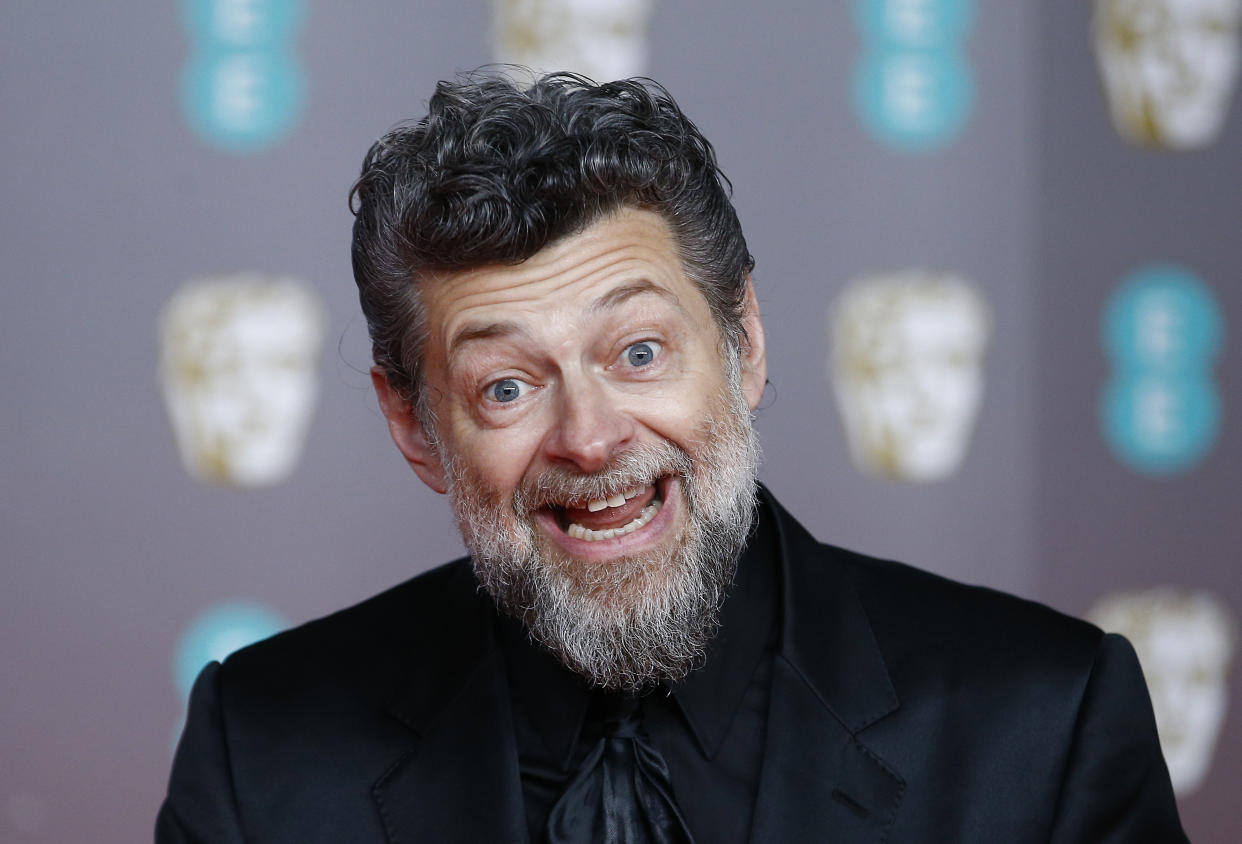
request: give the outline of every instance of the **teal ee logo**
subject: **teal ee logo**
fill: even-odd
[[[187,63],[182,81],[182,100],[187,122],[197,134],[218,148],[240,153],[260,150],[277,142],[295,125],[305,100],[305,88],[301,72],[293,56],[255,50],[209,49],[198,53]]]
[[[870,44],[897,47],[939,49],[954,45],[967,35],[973,23],[974,11],[973,0],[857,0],[855,7],[856,26]]]
[[[854,81],[854,101],[860,120],[872,134],[892,147],[912,151],[932,148],[945,144],[960,131],[970,113],[974,97],[974,87],[969,68],[956,53],[929,51],[909,51],[887,52],[877,51],[864,58],[856,70]]]
[[[280,632],[288,626],[285,620],[273,610],[261,604],[250,602],[228,602],[212,606],[195,617],[182,634],[174,651],[173,674],[177,690],[182,701],[187,700],[197,675],[209,662],[222,660],[235,651]]]
[[[283,47],[291,41],[302,24],[304,12],[301,0],[181,0],[182,20],[188,33],[199,43],[234,48],[266,49]]]
[[[1136,471],[1153,476],[1171,475],[1189,469],[1211,450],[1220,428],[1220,399],[1211,368],[1223,344],[1224,327],[1219,308],[1208,286],[1190,270],[1176,265],[1154,265],[1140,269],[1127,277],[1109,300],[1102,323],[1102,341],[1114,370],[1101,398],[1100,417],[1102,431],[1115,456]]]
[[[182,19],[194,45],[181,77],[181,104],[187,124],[205,141],[220,149],[236,153],[249,153],[268,148],[283,139],[299,120],[307,95],[304,75],[294,52],[294,40],[305,14],[301,0],[182,0]]]
[[[864,52],[853,72],[852,99],[859,120],[874,137],[894,149],[914,152],[940,147],[952,140],[967,122],[976,99],[973,73],[960,46],[973,25],[973,0],[858,0],[855,5],[855,21],[864,43]]]

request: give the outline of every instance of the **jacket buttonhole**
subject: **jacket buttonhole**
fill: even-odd
[[[863,805],[849,795],[834,787],[831,793],[832,797],[845,806],[861,819],[865,819],[869,817],[870,813]]]

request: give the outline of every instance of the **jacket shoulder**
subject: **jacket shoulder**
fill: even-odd
[[[930,677],[951,681],[970,677],[1014,684],[1016,688],[1031,688],[1054,681],[1080,687],[1090,673],[1105,636],[1098,627],[1037,602],[983,586],[966,584],[913,566],[823,545],[821,563],[840,566],[854,584],[895,683]]]
[[[466,557],[434,568],[357,604],[303,624],[233,653],[222,665],[222,685],[235,689],[263,689],[268,696],[283,691],[294,695],[314,688],[359,690],[375,687],[377,677],[391,677],[415,655],[430,651],[443,644],[447,625],[466,623],[483,607]]]

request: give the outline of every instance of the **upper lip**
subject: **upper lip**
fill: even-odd
[[[648,481],[629,484],[611,489],[598,499],[591,494],[558,501],[546,499],[543,506],[558,509],[587,509],[591,501],[606,501],[613,496],[620,495],[628,500],[640,494],[649,487],[657,484],[659,479],[655,479]]]

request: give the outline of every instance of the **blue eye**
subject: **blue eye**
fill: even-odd
[[[527,385],[516,379],[509,378],[500,380],[491,385],[490,393],[494,400],[501,403],[506,403],[514,401],[524,393],[523,387]]]
[[[659,349],[659,345],[653,342],[645,341],[633,344],[625,350],[626,359],[631,366],[638,367],[642,367],[651,363],[655,358]]]

